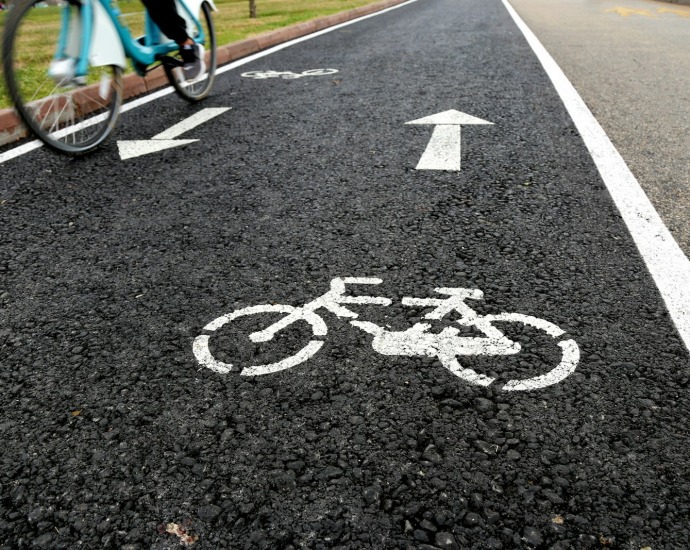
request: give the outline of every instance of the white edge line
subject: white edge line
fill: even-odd
[[[690,350],[690,262],[666,227],[645,193],[617,150],[569,80],[538,39],[522,20],[507,0],[501,0],[543,66],[576,126],[598,169],[601,176],[658,288],[685,346]]]
[[[222,66],[216,71],[216,75],[222,74],[233,69],[301,42],[311,39],[372,17],[377,16],[413,3],[418,0],[408,0],[408,1],[337,25],[294,39]],[[125,112],[170,94],[175,90],[171,85],[160,90],[125,104],[121,107],[121,113]],[[0,154],[0,164],[42,147],[43,143],[39,140],[35,140]],[[89,126],[91,119],[73,127],[73,131]]]

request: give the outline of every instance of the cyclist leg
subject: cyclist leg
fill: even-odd
[[[180,45],[187,43],[193,43],[187,34],[185,20],[178,14],[174,0],[142,0],[152,20],[161,30],[166,35]]]
[[[151,18],[164,34],[180,45],[180,55],[184,64],[182,68],[184,73],[185,80],[194,81],[205,72],[206,68],[204,60],[204,49],[202,45],[196,43],[187,35],[186,22],[178,13],[174,0],[142,0]]]

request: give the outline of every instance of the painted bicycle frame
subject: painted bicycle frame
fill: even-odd
[[[78,5],[69,2],[63,9],[60,36],[55,55],[56,60],[72,57],[76,59],[75,76],[79,77],[87,74],[89,66],[118,65],[125,69],[126,58],[132,59],[135,70],[143,76],[144,68],[151,65],[162,57],[178,49],[179,45],[165,37],[146,12],[145,19],[145,36],[138,38],[133,38],[118,6],[116,0],[79,0]],[[202,3],[206,2],[217,12],[212,0],[177,0],[178,13],[186,20],[189,28],[190,24],[199,31],[194,38],[196,42],[204,44],[206,38],[198,18]]]

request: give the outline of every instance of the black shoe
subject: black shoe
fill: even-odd
[[[195,43],[196,44],[182,46],[180,49],[180,55],[184,64],[182,68],[185,80],[188,82],[193,82],[199,79],[206,71],[206,67],[204,59],[204,49],[201,44]]]

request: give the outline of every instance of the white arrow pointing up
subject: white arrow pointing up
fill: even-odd
[[[494,125],[492,123],[455,110],[450,110],[405,123],[419,125],[435,125],[432,136],[416,168],[418,170],[433,170],[460,171],[461,163],[461,125]]]
[[[128,159],[199,141],[198,139],[173,139],[178,136],[231,109],[229,108],[206,108],[185,119],[177,124],[148,140],[117,141],[120,156],[122,160]]]

